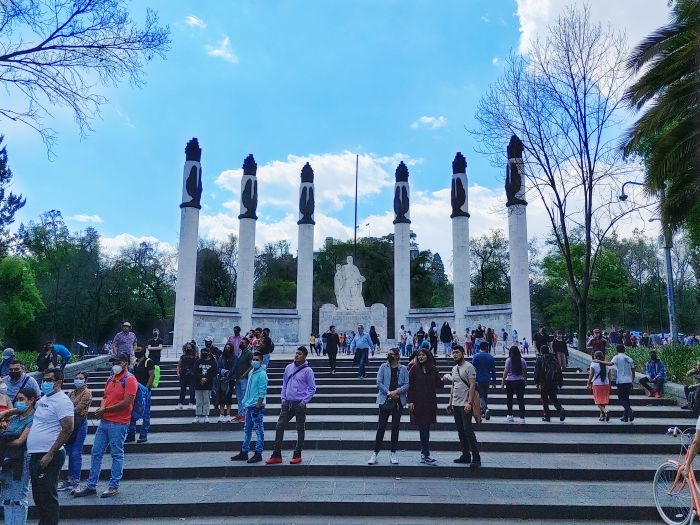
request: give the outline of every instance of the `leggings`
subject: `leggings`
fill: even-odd
[[[378,427],[376,435],[374,452],[379,453],[390,415],[392,419],[391,430],[391,453],[396,452],[398,444],[401,417],[403,410],[403,406],[397,402],[393,410],[391,411],[380,409]]]
[[[525,380],[507,380],[506,383],[507,405],[507,415],[512,416],[513,414],[513,395],[517,396],[520,418],[524,420],[525,414],[525,405],[524,400],[525,384]]]

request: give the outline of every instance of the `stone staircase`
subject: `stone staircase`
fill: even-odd
[[[200,523],[204,517],[215,523],[244,523],[305,523],[299,516],[310,516],[308,523],[322,523],[324,517],[356,519],[353,523],[423,523],[467,517],[509,523],[519,520],[562,520],[569,523],[610,521],[636,523],[657,519],[650,485],[657,465],[679,453],[679,442],[664,434],[669,426],[695,426],[688,412],[680,410],[671,399],[648,399],[638,387],[632,395],[635,423],[620,423],[621,408],[612,405],[610,422],[600,422],[586,385],[586,374],[570,368],[565,373],[565,385],[560,398],[567,411],[567,421],[542,422],[539,397],[531,379],[526,389],[526,424],[506,423],[505,390],[492,388],[489,398],[492,419],[477,426],[477,437],[481,445],[483,467],[475,471],[451,462],[458,455],[459,445],[452,417],[445,412],[449,388],[440,393],[438,422],[430,432],[436,465],[419,465],[419,435],[404,413],[399,446],[399,465],[390,465],[385,447],[376,466],[367,465],[377,426],[375,375],[382,358],[370,359],[367,379],[358,379],[349,359],[339,359],[337,375],[330,375],[326,359],[310,358],[317,380],[317,394],[308,409],[303,464],[288,464],[296,437],[293,421],[286,432],[283,450],[285,464],[276,465],[232,463],[228,458],[239,450],[243,426],[236,423],[191,424],[194,410],[177,410],[178,390],[174,363],[163,363],[161,384],[153,393],[152,421],[148,444],[126,444],[125,471],[120,495],[107,500],[60,495],[62,518],[68,523],[103,523],[136,518],[157,520],[161,523]],[[273,360],[268,368],[270,384],[265,420],[266,438],[265,459],[269,456],[277,420],[282,371],[288,360]],[[108,371],[93,373],[89,381],[98,405]],[[84,450],[83,479],[87,477],[90,450],[96,423],[92,420]],[[441,372],[448,372],[452,359],[438,359]],[[110,458],[105,456],[102,480],[108,477]],[[505,358],[496,357],[499,382]],[[532,372],[533,358],[527,358]]]

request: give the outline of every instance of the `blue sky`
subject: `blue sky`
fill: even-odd
[[[29,131],[1,123],[16,180],[14,189],[28,198],[17,222],[31,220],[47,209],[60,209],[75,230],[94,224],[112,249],[134,239],[153,237],[174,246],[177,242],[184,145],[196,135],[203,149],[204,192],[200,236],[219,238],[237,230],[239,170],[244,156],[253,152],[261,170],[258,244],[277,239],[296,241],[296,198],[299,170],[308,159],[314,168],[319,192],[316,239],[318,245],[326,235],[349,237],[352,230],[352,186],[355,154],[361,155],[360,233],[376,235],[391,232],[391,191],[394,167],[402,159],[410,163],[414,226],[422,246],[450,255],[448,191],[453,154],[460,150],[468,157],[473,235],[505,224],[505,217],[495,211],[503,200],[502,171],[474,152],[474,142],[464,128],[474,128],[474,112],[480,96],[501,71],[503,58],[511,51],[525,50],[525,40],[537,32],[568,3],[555,0],[427,1],[354,0],[350,1],[203,1],[152,0],[130,4],[139,18],[148,3],[171,28],[173,44],[166,61],[154,60],[145,67],[147,85],[139,90],[126,85],[101,90],[109,99],[91,133],[82,140],[68,113],[60,109],[51,125],[59,132],[55,159],[49,160],[38,137]],[[667,9],[665,0],[650,0],[645,12],[628,21],[632,0],[594,1],[593,12],[600,20],[621,23],[633,42],[663,21]],[[534,209],[530,233],[539,233],[547,225]]]

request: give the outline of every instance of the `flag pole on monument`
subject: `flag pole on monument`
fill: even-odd
[[[356,154],[356,162],[355,185],[355,191],[354,214],[354,233],[353,256],[353,263],[357,263],[357,232],[358,226],[357,222],[358,200],[358,177],[359,159],[359,155]]]

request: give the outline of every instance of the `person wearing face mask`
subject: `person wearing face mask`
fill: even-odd
[[[176,408],[179,410],[184,409],[183,405],[185,401],[185,394],[189,387],[189,408],[193,408],[195,404],[194,375],[194,364],[197,360],[195,348],[191,343],[186,343],[183,347],[183,353],[178,362],[176,370],[179,381],[179,402]]]
[[[39,514],[39,524],[59,524],[59,505],[57,489],[60,471],[65,461],[64,445],[72,433],[74,426],[74,407],[67,395],[62,390],[64,376],[60,369],[52,369],[44,372],[41,388],[43,396],[36,401],[32,424],[27,441],[27,451],[30,456],[29,468],[33,498]]]
[[[416,355],[416,361],[409,371],[408,408],[411,415],[411,422],[418,427],[420,436],[421,450],[420,463],[431,465],[437,461],[430,457],[429,443],[430,439],[430,426],[437,422],[437,390],[443,388],[443,384],[428,342],[428,348],[421,346]]]
[[[155,375],[155,364],[151,359],[146,357],[145,349],[141,346],[137,346],[135,354],[136,361],[133,368],[133,373],[138,383],[146,387],[141,417],[142,423],[138,439],[138,443],[143,443],[147,442],[147,437],[150,427],[151,391]],[[125,443],[137,441],[135,435],[137,422],[139,418],[132,413],[131,419]]]
[[[11,362],[15,357],[15,350],[12,348],[6,348],[2,354],[2,362],[0,362],[0,377],[5,377],[9,372],[9,367]]]
[[[379,418],[374,450],[367,464],[373,465],[377,463],[377,459],[384,437],[389,417],[392,417],[390,459],[391,464],[398,464],[397,450],[400,426],[400,422],[404,407],[407,403],[407,393],[409,386],[409,376],[407,367],[400,363],[400,353],[398,348],[390,348],[387,355],[387,362],[382,364],[378,371],[376,381],[378,392],[376,402],[379,406]]]
[[[264,449],[264,410],[268,384],[267,367],[263,362],[265,357],[260,350],[253,353],[252,370],[249,376],[243,403],[245,410],[244,440],[238,455],[231,457],[231,461],[246,461],[251,464],[262,461],[262,453]],[[256,429],[256,444],[254,454],[249,460],[248,456],[253,430]]]
[[[7,395],[13,403],[16,401],[16,396],[21,389],[30,388],[35,391],[38,398],[40,394],[40,389],[36,380],[32,377],[25,373],[24,365],[19,361],[13,359],[10,363],[8,375],[3,378],[3,381],[7,387]]]
[[[136,378],[126,370],[131,356],[125,352],[117,355],[110,359],[112,365],[112,375],[107,379],[101,404],[94,414],[101,420],[97,428],[93,442],[89,478],[85,487],[72,493],[76,497],[83,497],[97,494],[96,487],[99,479],[103,455],[109,447],[112,460],[111,473],[108,488],[101,495],[102,499],[111,497],[119,493],[119,484],[123,474],[124,462],[124,444],[132,413],[133,406],[139,388]]]
[[[74,406],[74,429],[72,434],[65,445],[66,452],[68,459],[68,476],[58,489],[60,491],[69,491],[77,490],[80,482],[80,477],[82,465],[82,450],[87,434],[88,420],[87,420],[89,408],[92,402],[92,392],[87,386],[88,373],[80,372],[75,375],[73,382],[74,388],[70,393],[69,397]]]
[[[211,399],[211,391],[214,384],[214,380],[218,374],[218,368],[210,350],[205,346],[201,350],[199,359],[194,363],[194,376],[196,407],[196,414],[193,423],[208,423]]]
[[[247,385],[248,375],[252,367],[253,349],[247,338],[243,338],[240,343],[240,348],[241,352],[236,363],[234,368],[235,386],[235,391],[237,402],[238,413],[234,420],[235,422],[242,423],[245,421],[245,409],[242,402],[245,395]]]
[[[29,457],[26,451],[26,443],[33,419],[34,407],[36,400],[36,393],[30,389],[24,389],[18,393],[17,408],[0,412],[0,421],[7,421],[7,428],[0,435],[0,444],[4,461],[9,463],[10,468],[0,474],[3,489],[0,493],[0,499],[3,503],[5,523],[18,524],[26,524],[28,503],[29,467]]]
[[[219,371],[217,380],[218,382],[216,406],[218,407],[219,415],[218,423],[224,423],[231,422],[231,409],[233,393],[235,386],[235,369],[238,358],[234,354],[234,348],[230,343],[226,343],[222,354],[217,361],[217,366]]]
[[[204,340],[204,347],[206,347],[216,361],[221,356],[221,350],[213,344],[213,336],[207,336]]]
[[[148,357],[152,360],[155,365],[160,365],[161,359],[161,355],[163,347],[163,340],[160,336],[159,330],[155,327],[152,332],[153,338],[149,341],[147,349],[148,351]]]

